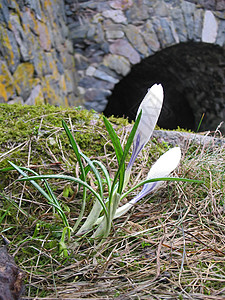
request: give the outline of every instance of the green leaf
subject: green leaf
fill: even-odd
[[[82,181],[86,181],[86,172],[84,167],[82,161],[78,147],[76,142],[67,125],[63,119],[62,121],[62,125],[69,139],[71,145],[73,149],[77,159],[80,169],[81,173],[80,177]],[[82,204],[81,208],[80,213],[74,226],[74,230],[78,227],[83,217],[86,205],[86,189],[84,186],[83,189]]]
[[[100,195],[89,185],[84,181],[83,181],[79,178],[71,177],[73,176],[61,175],[38,175],[40,176],[35,176],[27,177],[20,179],[17,180],[20,181],[31,181],[43,179],[62,179],[72,181],[82,185],[91,191],[92,193],[98,200],[101,204],[104,212],[107,216],[108,214],[108,212],[104,202]]]

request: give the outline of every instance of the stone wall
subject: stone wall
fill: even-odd
[[[59,0],[0,0],[0,102],[10,103],[19,102],[27,104],[48,103],[56,105],[75,105],[79,103],[76,99],[75,80],[75,67],[73,53],[73,45],[68,37],[69,33],[66,24],[66,19],[63,1]]]
[[[171,96],[175,97],[180,108],[189,107],[193,111],[195,122],[191,127],[195,128],[204,113],[208,122],[205,127],[213,123],[213,128],[225,118],[225,76],[224,69],[225,23],[225,2],[218,0],[209,1],[205,0],[146,0],[78,1],[66,0],[67,21],[70,31],[70,37],[74,44],[76,66],[78,74],[78,89],[81,97],[85,99],[85,104],[88,109],[93,108],[98,111],[103,111],[107,105],[105,112],[109,114],[130,116],[129,111],[133,107],[133,116],[142,97],[154,82],[161,82],[162,77],[172,91]],[[156,66],[161,70],[161,76],[151,76],[157,73]],[[124,81],[123,90],[116,88]],[[176,91],[176,83],[179,83],[179,91]],[[109,99],[111,107],[109,111],[107,103]],[[170,47],[176,47],[175,51],[170,51]],[[184,96],[189,103],[183,103]],[[168,80],[173,76],[173,82]],[[163,59],[159,57],[161,52]],[[150,59],[156,56],[156,60]],[[206,79],[202,80],[205,75]],[[173,102],[172,109],[175,105]],[[214,89],[214,93],[210,92]]]

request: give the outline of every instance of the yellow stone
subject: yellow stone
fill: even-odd
[[[29,95],[31,91],[32,87],[34,83],[33,74],[34,76],[34,67],[31,63],[27,62],[25,63],[21,63],[17,68],[13,75],[14,80],[14,84],[16,88],[18,95],[22,96],[23,98],[27,98]]]
[[[6,103],[7,101],[7,93],[4,85],[0,82],[0,102],[3,102],[1,100],[3,99]]]

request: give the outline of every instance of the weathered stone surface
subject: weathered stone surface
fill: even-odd
[[[203,11],[202,9],[198,9],[194,11],[194,32],[193,36],[194,40],[198,42],[201,41],[202,31],[203,15],[204,17]]]
[[[216,43],[217,44],[221,46],[224,46],[225,44],[225,20],[221,20],[218,27],[218,31]]]
[[[140,58],[139,54],[137,52],[126,40],[122,39],[119,39],[114,42],[114,43],[110,45],[109,49],[112,54],[117,54],[125,57],[129,59],[129,61],[133,64],[139,63],[141,59]]]
[[[133,0],[113,0],[115,1],[110,1],[110,6],[115,9],[125,10],[129,8],[133,5]]]
[[[15,95],[15,89],[13,83],[13,78],[5,62],[4,61],[0,61],[0,82],[1,86],[0,91],[0,98],[1,98],[5,101],[6,101],[11,98]]]
[[[4,23],[8,24],[10,15],[9,12],[9,10],[7,5],[7,3],[8,5],[7,0],[1,0],[3,1],[3,5],[0,5],[0,23],[4,24]]]
[[[204,20],[202,32],[202,41],[208,43],[213,43],[216,41],[217,35],[218,25],[217,21],[215,17],[211,11],[206,11],[204,16]]]
[[[130,72],[131,66],[129,62],[125,57],[113,54],[108,54],[110,55],[105,56],[103,61],[104,65],[115,71],[116,71],[116,73],[120,74],[124,76],[125,76]]]
[[[152,22],[148,20],[144,26],[143,27],[141,33],[144,39],[146,44],[150,49],[153,52],[155,52],[159,50],[160,48],[160,44],[158,40],[158,38],[155,32]]]
[[[94,88],[90,88],[88,89],[87,89],[84,96],[85,98],[85,100],[89,101],[93,101],[98,100],[96,101],[103,100],[112,93],[110,92],[112,91],[106,90],[101,89],[101,90]]]
[[[126,24],[127,22],[127,20],[123,12],[121,11],[123,10],[105,10],[107,11],[103,11],[102,15],[106,18],[110,18],[111,19],[116,23],[121,23]]]
[[[19,45],[20,51],[23,61],[27,61],[31,59],[32,57],[32,53],[30,47],[30,46],[28,43],[29,40],[28,40],[23,28],[22,28],[19,17],[20,16],[16,15],[11,14],[10,17],[10,25],[9,25],[14,34],[17,44]]]
[[[179,7],[177,8],[172,8],[170,11],[171,15],[175,28],[176,31],[178,35],[180,42],[183,42],[187,41],[187,29],[185,23],[184,17],[182,12],[180,8]]]
[[[0,291],[1,299],[6,300],[15,300],[19,299],[23,290],[23,279],[24,275],[22,271],[19,269],[15,263],[14,258],[7,253],[7,251],[6,247],[1,247],[0,250]]]
[[[140,29],[138,27],[131,24],[130,24],[125,27],[125,32],[128,39],[135,49],[140,52],[140,53],[144,55],[144,57],[148,56],[149,52],[148,53],[148,48],[144,42],[144,41],[140,33]]]
[[[128,21],[128,23],[131,23],[135,25],[138,24],[142,23],[143,21],[148,19],[149,15],[148,12],[149,10],[147,5],[143,4],[143,1],[138,2],[133,4],[127,12],[126,14]]]
[[[170,21],[165,18],[156,19],[156,17],[153,21],[154,28],[157,33],[158,38],[163,48],[164,48],[167,46],[175,44],[176,42],[175,38],[171,29],[171,26]]]
[[[20,96],[25,100],[27,99],[30,94],[32,88],[34,83],[34,77],[33,79],[34,71],[34,67],[31,63],[25,62],[27,63],[21,63],[17,68],[13,75],[14,83],[16,90],[19,96]]]
[[[93,76],[102,80],[104,80],[115,84],[118,83],[119,80],[109,75],[103,71],[96,69],[94,72]]]
[[[1,45],[0,52],[5,59],[9,68],[11,72],[14,72],[18,65],[20,61],[20,53],[14,36],[13,33],[9,30],[0,25],[0,37]]]
[[[195,9],[195,5],[191,3],[183,1],[182,0],[181,6],[183,11],[184,17],[184,18],[186,25],[187,33],[189,40],[191,40],[193,39],[194,27],[194,19],[193,17]]]
[[[30,105],[40,104],[44,104],[45,103],[43,95],[42,89],[40,84],[39,84],[35,86],[32,90],[30,95],[26,101],[25,104]]]
[[[51,47],[51,41],[47,25],[39,21],[38,24],[38,30],[40,43],[43,49],[47,51],[50,51]]]

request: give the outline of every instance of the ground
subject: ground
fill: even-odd
[[[62,255],[59,245],[64,225],[57,211],[29,182],[16,181],[19,177],[18,172],[9,170],[0,173],[0,227],[2,239],[0,245],[8,244],[9,253],[14,256],[17,264],[24,273],[24,299],[225,299],[225,251],[224,236],[225,232],[224,205],[225,187],[224,168],[225,146],[204,146],[191,143],[182,148],[182,161],[172,176],[203,180],[203,183],[175,182],[167,182],[156,192],[147,196],[125,215],[114,221],[110,235],[100,246],[88,235],[81,237],[72,234],[71,241],[65,240],[68,256]],[[115,156],[108,134],[104,126],[101,115],[78,108],[56,108],[48,105],[34,107],[15,105],[9,106],[0,104],[1,119],[0,126],[0,169],[8,168],[10,161],[22,167],[28,167],[40,174],[63,174],[78,177],[79,173],[78,165],[61,123],[63,118],[73,133],[82,151],[91,158],[100,160],[113,176],[117,167]],[[77,185],[63,180],[48,180],[50,185],[60,203],[71,227],[73,226],[80,212],[82,197]],[[141,154],[135,164],[129,185],[130,187],[145,178],[152,163],[171,146],[167,143],[154,139]],[[119,136],[123,146],[129,132],[126,120],[111,118],[111,122]],[[88,195],[85,217],[91,207],[93,199]],[[89,179],[91,186],[96,189],[96,179],[91,173]],[[124,202],[132,198],[138,191],[134,191]]]

